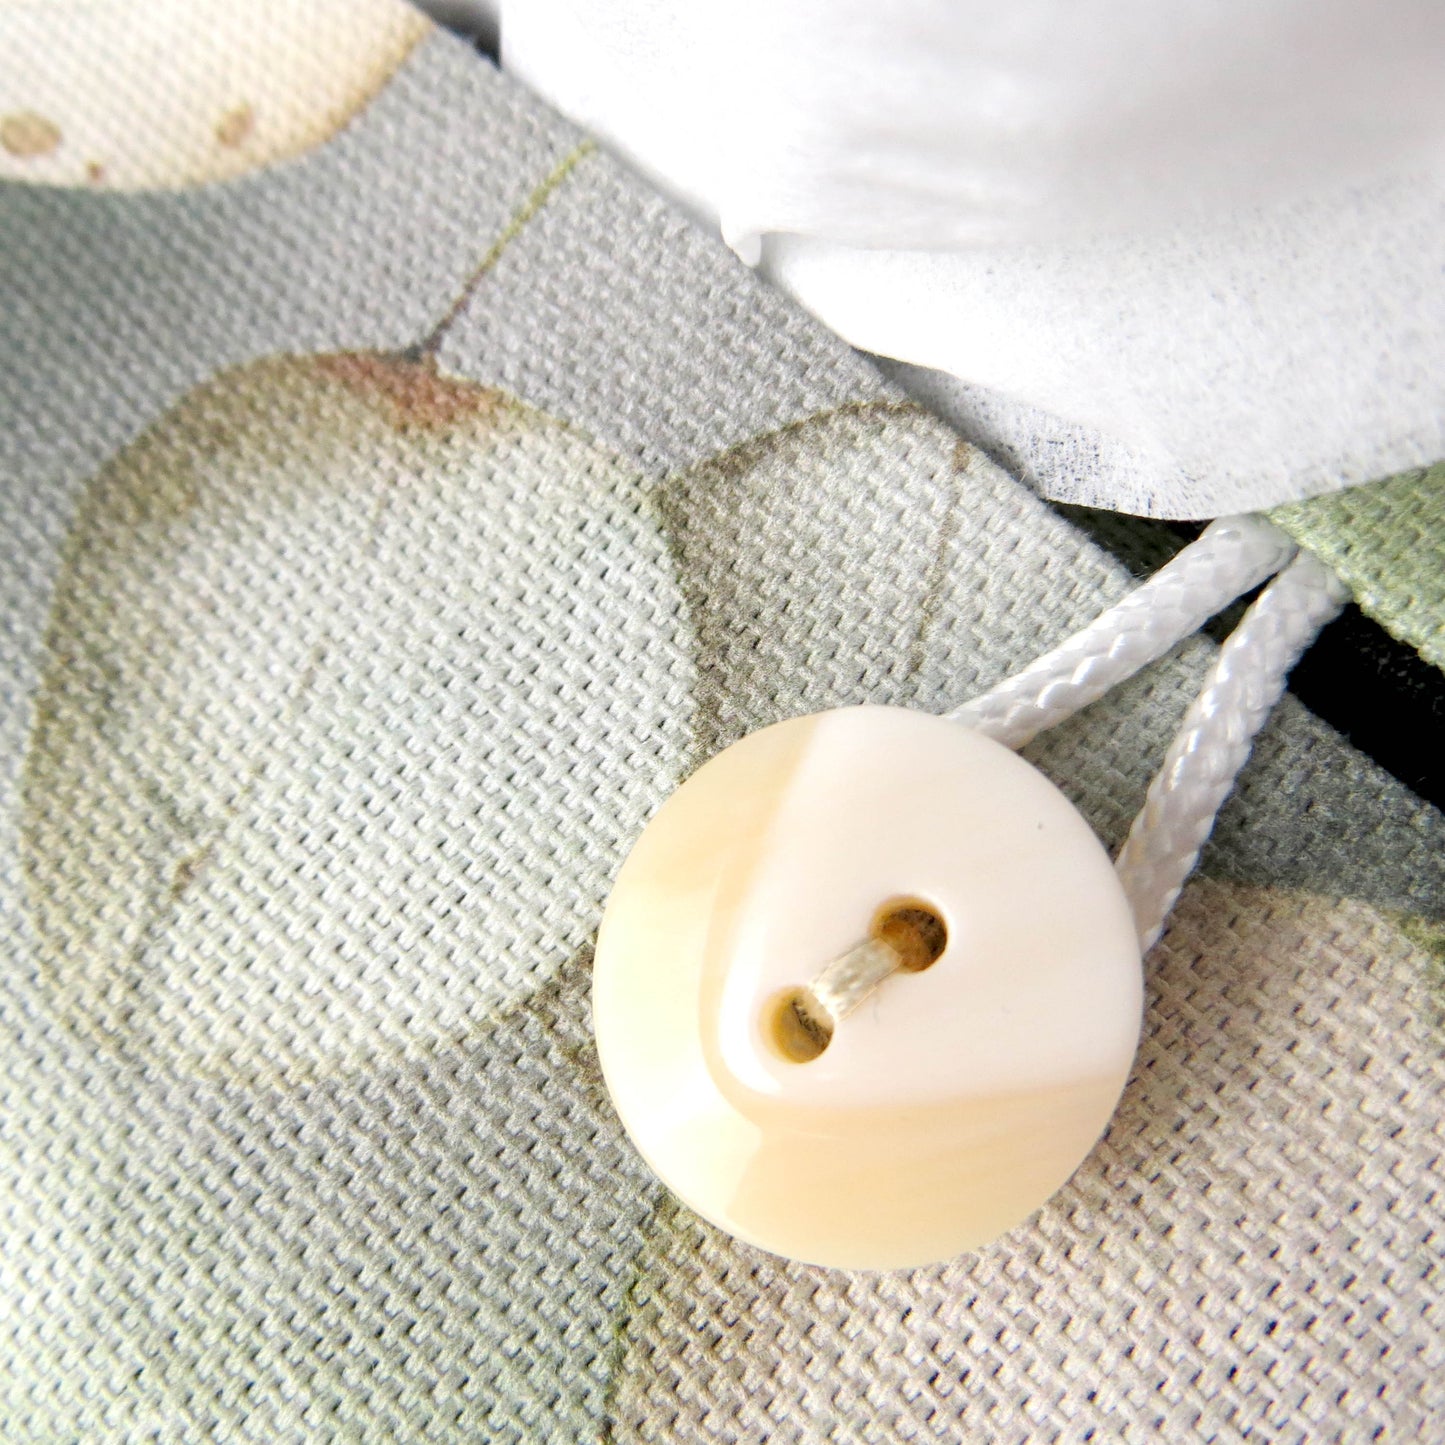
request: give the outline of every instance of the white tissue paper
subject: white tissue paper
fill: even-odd
[[[1157,515],[1199,517],[1255,508],[1368,480],[1445,455],[1445,6],[1413,0],[1020,0],[1008,5],[970,0],[757,0],[679,5],[657,0],[502,0],[503,65],[608,142],[850,342],[904,363],[890,368],[900,381],[1051,497]]]

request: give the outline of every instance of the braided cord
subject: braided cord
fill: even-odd
[[[1262,594],[1221,648],[1204,687],[1191,706],[1150,787],[1145,802],[1116,861],[1116,869],[1134,912],[1143,949],[1148,950],[1162,933],[1166,918],[1212,829],[1215,817],[1249,756],[1254,739],[1282,693],[1288,673],[1320,629],[1340,611],[1349,594],[1337,577],[1307,552],[1298,556]]]
[[[1294,553],[1294,545],[1284,533],[1260,517],[1244,516],[1216,520],[1193,542],[1131,594],[1066,641],[990,691],[946,715],[1015,749],[1089,704],[1188,637],[1232,601],[1278,571]]]
[[[1116,869],[1134,914],[1143,950],[1155,943],[1264,722],[1282,693],[1290,669],[1323,626],[1339,612],[1349,594],[1340,580],[1311,554],[1298,554],[1287,536],[1260,516],[1240,516],[1216,521],[1159,572],[1080,631],[1016,675],[946,715],[1015,748],[1100,697],[1162,655],[1251,587],[1279,572],[1221,648],[1201,692],[1190,707],[1116,859]]]

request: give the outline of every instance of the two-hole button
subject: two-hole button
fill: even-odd
[[[623,866],[603,920],[594,967],[594,1021],[604,1076],[629,1134],[658,1176],[699,1213],[745,1240],[802,1261],[856,1268],[904,1267],[948,1257],[993,1239],[1041,1206],[1085,1158],[1108,1122],[1132,1063],[1141,1017],[1141,971],[1134,922],[1107,855],[1088,825],[1053,783],[1005,747],[947,720],[903,709],[859,706],[792,720],[745,737],[704,766],[658,811]]]

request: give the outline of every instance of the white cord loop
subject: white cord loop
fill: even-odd
[[[1202,690],[1190,708],[1116,860],[1116,869],[1131,903],[1143,950],[1154,945],[1262,726],[1282,693],[1289,671],[1315,636],[1340,610],[1349,594],[1338,578],[1310,554],[1295,555],[1294,543],[1262,517],[1246,516],[1218,520],[1154,576],[1088,626],[1013,677],[947,715],[1015,748],[1092,702],[1176,645],[1235,599],[1284,567],[1224,644]]]
[[[1282,694],[1288,673],[1315,636],[1341,609],[1349,595],[1342,582],[1313,556],[1304,552],[1267,587],[1220,650],[1203,689],[1192,704],[1149,789],[1146,800],[1116,861],[1116,869],[1134,912],[1145,952],[1160,938],[1166,920],[1211,831],[1216,816],[1250,754],[1254,739]]]
[[[1256,515],[1215,520],[1197,539],[1127,597],[1076,634],[994,689],[950,712],[948,716],[1015,749],[1097,699],[1191,635],[1227,605],[1275,573],[1295,555],[1294,543],[1279,529]]]

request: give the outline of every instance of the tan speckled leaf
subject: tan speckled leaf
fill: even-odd
[[[236,176],[308,150],[331,136],[377,92],[430,25],[406,0],[56,0],[43,4],[0,0],[0,178],[122,189],[177,187]]]

